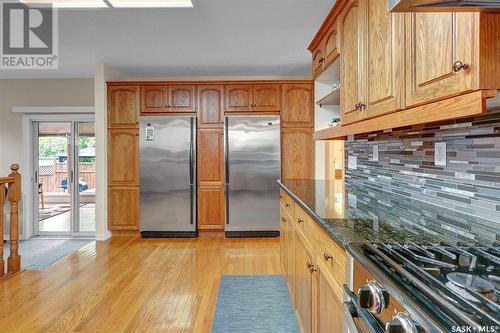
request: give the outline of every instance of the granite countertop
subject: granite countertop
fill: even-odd
[[[389,242],[402,242],[411,241],[419,243],[424,242],[437,242],[444,241],[456,243],[458,241],[478,241],[489,242],[480,235],[488,233],[487,227],[483,228],[479,225],[471,227],[467,217],[458,216],[457,212],[427,203],[400,197],[375,195],[368,192],[351,187],[342,181],[328,180],[281,180],[277,182],[337,243],[344,247],[352,242],[370,242],[374,243]]]

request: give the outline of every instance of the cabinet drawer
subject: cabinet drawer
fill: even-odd
[[[332,276],[339,287],[341,287],[345,282],[345,274],[346,270],[345,265],[346,259],[345,250],[333,241],[320,227],[316,225],[317,230],[316,235],[317,233],[316,241],[314,246],[318,256],[318,260],[322,262],[327,269],[327,272]]]
[[[294,207],[294,202],[293,200],[285,191],[281,190],[280,193],[280,202],[281,204],[286,210],[292,218],[292,220],[295,216]]]

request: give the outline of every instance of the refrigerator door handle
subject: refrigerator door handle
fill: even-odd
[[[190,215],[190,224],[192,225],[196,223],[197,225],[197,195],[196,184],[197,180],[196,173],[196,129],[197,125],[196,122],[196,118],[192,117],[190,119],[190,151],[189,155],[190,191],[190,206],[191,210]]]
[[[229,182],[230,184],[229,175],[229,123],[229,118],[225,116],[224,123],[224,164],[225,186],[225,220],[226,224],[229,224]]]

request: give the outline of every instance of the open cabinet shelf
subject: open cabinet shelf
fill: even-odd
[[[321,107],[325,105],[339,105],[340,103],[340,88],[336,88],[338,89],[333,90],[325,95],[325,96],[316,101],[317,102],[315,103]]]

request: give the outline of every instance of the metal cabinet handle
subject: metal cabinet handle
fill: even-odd
[[[312,273],[316,271],[317,271],[317,270],[316,266],[309,262],[307,262],[307,267],[311,273]]]
[[[461,63],[463,62],[459,60],[453,64],[453,70],[454,72],[458,72],[463,69],[466,70],[469,68],[469,65],[465,63]]]
[[[286,219],[285,218],[281,218],[281,220],[284,224],[286,221]]]
[[[357,111],[360,107],[360,104],[359,101],[356,105],[355,103],[355,108]]]
[[[291,206],[287,203],[285,203],[285,207],[287,208]]]
[[[319,61],[319,65],[320,64],[324,63],[325,59],[324,57],[320,57],[318,63]]]
[[[366,109],[366,105],[364,103],[360,103],[360,105],[359,106],[361,111],[365,109]]]
[[[326,262],[327,261],[331,259],[334,259],[332,258],[334,257],[325,252],[323,255]]]
[[[298,223],[304,223],[304,220],[299,218],[298,221]]]

